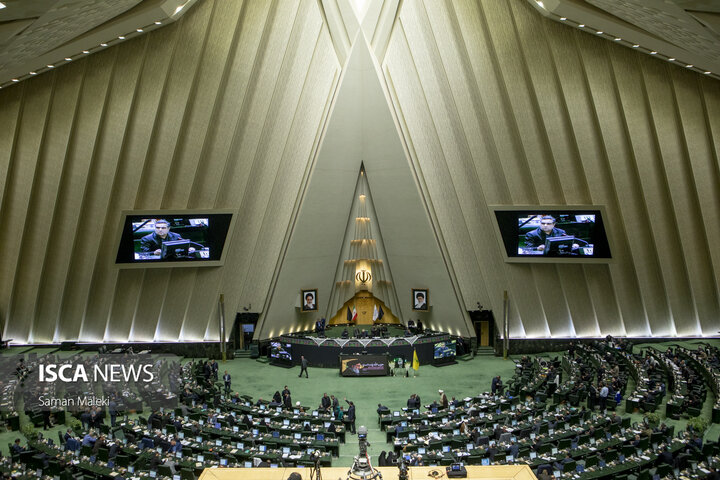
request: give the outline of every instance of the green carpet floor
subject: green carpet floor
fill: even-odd
[[[236,359],[220,364],[220,376],[226,370],[233,376],[232,390],[258,398],[270,399],[276,390],[282,390],[286,384],[291,391],[293,402],[300,401],[302,405],[312,408],[318,407],[322,393],[334,394],[342,402],[346,398],[355,402],[357,415],[356,426],[365,425],[368,429],[369,451],[374,459],[383,450],[392,450],[392,445],[386,443],[386,434],[379,429],[376,410],[379,402],[393,410],[403,407],[411,393],[419,394],[422,404],[427,404],[438,398],[438,389],[444,389],[449,399],[476,395],[480,392],[489,391],[492,377],[499,374],[506,383],[514,372],[514,362],[495,357],[460,358],[457,364],[444,367],[421,366],[416,377],[380,377],[354,378],[340,377],[337,369],[309,368],[309,378],[298,378],[299,367],[288,369],[269,365],[265,362],[248,359]],[[340,446],[340,458],[332,460],[334,466],[350,466],[353,458],[358,452],[357,436],[347,435],[347,443]],[[8,454],[8,443],[23,436],[18,432],[0,432],[0,452]],[[711,425],[706,438],[717,440],[720,430],[720,425]],[[709,418],[714,397],[709,395],[702,414]],[[61,425],[46,433],[50,438],[57,438],[56,431],[67,428]],[[679,429],[685,429],[685,422],[668,420]],[[641,421],[642,415],[632,413],[633,421]],[[698,342],[690,341],[681,343],[689,347]],[[547,353],[543,356],[555,356],[560,353]],[[636,345],[635,352],[641,347]]]

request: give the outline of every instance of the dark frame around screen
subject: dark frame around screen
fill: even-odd
[[[131,268],[170,268],[193,267],[215,267],[224,265],[231,240],[237,212],[233,210],[219,209],[212,210],[126,210],[121,212],[119,231],[119,239],[115,266],[122,269]],[[207,218],[211,220],[209,230],[209,243],[215,251],[220,250],[221,254],[213,253],[210,258],[201,258],[186,260],[159,260],[155,261],[139,260],[135,259],[135,239],[130,228],[135,220],[147,218],[161,218],[165,219],[180,218]],[[220,227],[213,228],[212,219]]]
[[[610,238],[605,207],[601,205],[575,205],[571,206],[559,205],[538,205],[504,206],[496,205],[490,207],[497,239],[505,262],[512,263],[580,263],[587,264],[612,262]],[[518,217],[545,214],[559,217],[563,215],[595,215],[593,239],[594,251],[593,256],[570,256],[518,255],[518,247],[520,230],[517,223]]]

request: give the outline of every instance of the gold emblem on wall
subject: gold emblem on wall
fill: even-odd
[[[357,272],[355,277],[357,281],[359,281],[362,285],[366,285],[372,278],[371,274],[368,270],[364,269],[363,269]]]

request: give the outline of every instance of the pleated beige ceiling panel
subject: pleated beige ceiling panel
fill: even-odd
[[[314,153],[341,70],[318,1],[202,0],[173,24],[77,60],[0,91],[0,173],[0,215],[8,232],[6,246],[14,253],[0,263],[0,315],[4,324],[3,338],[13,338],[15,342],[104,341],[197,341],[218,339],[217,302],[223,292],[230,322],[241,305],[262,305],[303,178],[303,172]],[[114,266],[122,209],[196,209],[229,208],[238,212],[234,241],[227,245],[229,266],[217,268],[126,270]]]

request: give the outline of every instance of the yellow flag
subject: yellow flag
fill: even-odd
[[[420,365],[416,350],[414,348],[413,357],[413,361],[412,368],[417,371],[418,370]]]

